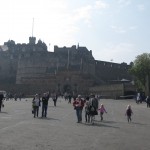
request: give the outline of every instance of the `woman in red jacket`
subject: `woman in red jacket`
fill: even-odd
[[[84,106],[84,102],[81,98],[81,96],[77,96],[79,97],[75,99],[73,103],[74,109],[76,110],[77,122],[77,123],[81,123],[82,121],[82,111]]]

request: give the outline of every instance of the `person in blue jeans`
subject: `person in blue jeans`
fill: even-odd
[[[74,109],[76,110],[77,122],[77,123],[81,123],[82,121],[82,111],[84,106],[84,102],[81,98],[81,96],[77,96],[79,97],[75,99],[73,103]]]
[[[49,93],[44,93],[42,99],[42,117],[47,117],[47,113],[48,103],[49,97]]]

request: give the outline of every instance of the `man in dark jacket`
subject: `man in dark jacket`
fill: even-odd
[[[3,102],[4,97],[3,93],[0,93],[0,111],[1,113],[1,109]]]
[[[99,103],[97,97],[96,99],[94,94],[93,93],[90,97],[90,101],[91,109],[94,109],[90,111],[92,112],[90,112],[92,116],[93,115],[98,115],[98,109]]]
[[[48,103],[49,97],[49,93],[44,93],[42,99],[42,117],[47,117],[47,113]]]
[[[146,99],[147,107],[148,108],[150,108],[150,97],[148,95]]]

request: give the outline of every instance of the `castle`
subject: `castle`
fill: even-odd
[[[89,88],[91,87],[108,84],[113,81],[119,81],[123,79],[132,80],[132,76],[128,72],[129,67],[131,66],[124,63],[119,64],[117,63],[95,60],[90,49],[90,52],[86,47],[82,47],[74,45],[71,47],[62,47],[54,46],[54,52],[49,52],[45,43],[40,40],[36,43],[36,37],[29,37],[29,43],[17,44],[12,40],[10,40],[0,47],[0,88],[8,91],[30,93],[48,91],[55,91],[63,93],[66,92],[79,92],[84,93],[88,92]]]

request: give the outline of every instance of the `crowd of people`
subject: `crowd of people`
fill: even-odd
[[[40,97],[38,94],[35,94],[35,95],[32,102],[32,109],[33,107],[32,112],[34,116],[34,118],[37,117],[39,117],[39,108],[41,105],[42,102],[42,112],[41,117],[47,117],[47,112],[48,104],[49,96],[49,92],[45,93],[44,93],[41,100]]]
[[[56,107],[58,96],[55,92],[54,92],[50,94],[49,92],[45,92],[45,94],[44,92],[42,96],[38,95],[40,94],[35,94],[34,98],[33,96],[32,106],[33,110],[32,108],[32,113],[34,114],[34,118],[40,116],[38,115],[39,113],[39,107],[42,106],[42,113],[41,117],[47,117],[48,102],[50,97],[52,98],[55,108]]]
[[[82,112],[84,107],[85,113],[85,121],[86,123],[90,123],[94,124],[94,121],[95,115],[98,115],[98,111],[99,111],[101,118],[101,122],[103,119],[103,113],[105,112],[107,113],[105,109],[103,104],[102,103],[100,109],[99,106],[99,99],[95,97],[95,95],[93,94],[89,96],[87,96],[84,100],[81,96],[80,94],[76,99],[75,97],[73,104],[75,111],[76,109],[77,123],[81,123],[82,121]]]
[[[77,95],[79,96],[73,96],[70,94],[66,94],[66,92],[63,96],[61,95],[65,100],[66,101],[68,101],[68,103],[72,104],[74,109],[76,113],[77,121],[77,123],[82,123],[83,119],[82,115],[84,110],[85,119],[85,123],[90,123],[94,124],[95,115],[99,115],[100,117],[100,121],[103,121],[104,117],[103,118],[104,113],[107,113],[106,108],[105,110],[104,104],[99,104],[100,100],[98,96],[96,96],[93,94],[86,96]],[[57,105],[58,94],[54,92],[51,93],[47,92],[46,92],[41,95],[40,94],[36,94],[33,96],[32,105],[32,113],[34,118],[39,117],[39,110],[41,107],[41,113],[40,117],[45,118],[47,117],[48,102],[50,97],[53,101],[53,104],[55,108]],[[126,109],[125,114],[127,117],[127,121],[129,122],[133,121],[132,120],[131,116],[133,115],[133,111],[131,107],[131,105],[128,105]],[[1,108],[4,107],[4,99],[8,100],[1,92],[0,94],[0,111],[1,113]],[[140,93],[137,93],[136,99],[136,103],[139,104],[141,101],[142,97]],[[150,98],[148,95],[144,100],[146,103],[148,108],[150,108]],[[15,100],[16,100],[15,96],[14,99]],[[21,96],[20,99],[21,101]],[[73,99],[73,103],[72,101]]]
[[[145,94],[141,92],[138,92],[135,98],[137,104],[139,104],[143,102],[146,102],[147,106],[147,108],[150,108],[150,96],[145,96]]]
[[[104,112],[107,113],[105,109],[103,104],[102,103],[99,109],[99,99],[93,94],[89,95],[91,96],[86,96],[82,97],[81,95],[75,96],[71,96],[71,94],[68,94],[68,96],[64,95],[65,102],[66,101],[68,101],[68,103],[71,103],[72,98],[73,100],[73,102],[72,102],[74,109],[76,113],[77,121],[77,123],[82,123],[82,118],[83,108],[84,110],[85,118],[85,122],[94,124],[94,120],[95,116],[96,115],[100,114],[101,120],[102,122],[103,120],[103,116]],[[56,107],[58,96],[55,92],[51,93],[51,95],[48,91],[41,96],[39,94],[35,94],[34,98],[33,96],[32,107],[32,111],[34,118],[39,117],[39,109],[41,105],[42,112],[41,117],[47,117],[47,111],[49,98],[51,97],[52,101],[53,99],[54,107]]]

